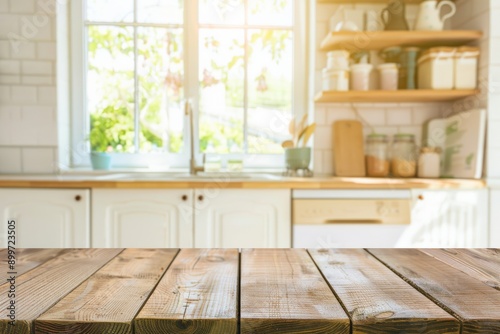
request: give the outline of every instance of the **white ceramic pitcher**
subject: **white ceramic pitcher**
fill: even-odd
[[[415,26],[415,30],[427,30],[436,31],[443,30],[444,24],[445,21],[453,16],[456,12],[456,5],[451,1],[447,0],[438,2],[437,0],[426,0],[420,3],[419,11],[416,22]],[[442,19],[440,15],[442,7],[446,5],[450,7],[451,11],[447,14],[442,17]]]

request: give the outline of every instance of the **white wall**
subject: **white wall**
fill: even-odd
[[[54,0],[0,0],[0,173],[52,173],[57,166],[56,83],[56,34]]]

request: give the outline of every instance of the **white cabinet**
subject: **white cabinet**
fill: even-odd
[[[0,189],[0,211],[1,215],[0,228],[0,247],[6,247],[7,220],[14,219],[16,223],[16,247],[23,248],[59,248],[90,247],[89,232],[90,228],[89,217],[89,190],[81,189],[5,189]]]
[[[412,220],[411,224],[398,243],[398,247],[489,247],[488,194],[487,189],[477,190],[412,190],[413,199]]]
[[[93,189],[92,194],[92,247],[166,248],[179,247],[189,248],[193,246],[193,223],[192,206],[193,190],[163,189],[159,190],[125,189],[120,190],[112,189]]]
[[[493,248],[500,248],[500,190],[496,189],[490,191],[490,244],[489,246]]]
[[[286,248],[291,247],[291,190],[261,189],[197,189],[195,193],[195,238],[195,247],[205,248],[268,248],[281,247]]]

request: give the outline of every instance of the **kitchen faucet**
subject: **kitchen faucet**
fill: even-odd
[[[185,106],[185,115],[189,117],[189,123],[188,121],[190,140],[190,151],[189,174],[191,175],[195,175],[199,172],[203,172],[205,167],[196,165],[194,144],[194,120],[193,109],[190,101],[186,99]]]

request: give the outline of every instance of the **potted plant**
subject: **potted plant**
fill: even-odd
[[[309,140],[316,128],[316,124],[314,123],[307,125],[307,113],[297,125],[295,118],[290,122],[289,131],[293,139],[282,142],[282,147],[285,148],[285,161],[287,169],[291,170],[308,169],[311,159],[311,148],[307,146]]]
[[[98,170],[109,170],[111,167],[111,156],[109,153],[113,151],[112,141],[112,137],[110,137],[111,125],[108,120],[104,111],[100,113],[91,114],[91,130],[89,136],[91,151],[90,156],[93,169]]]

